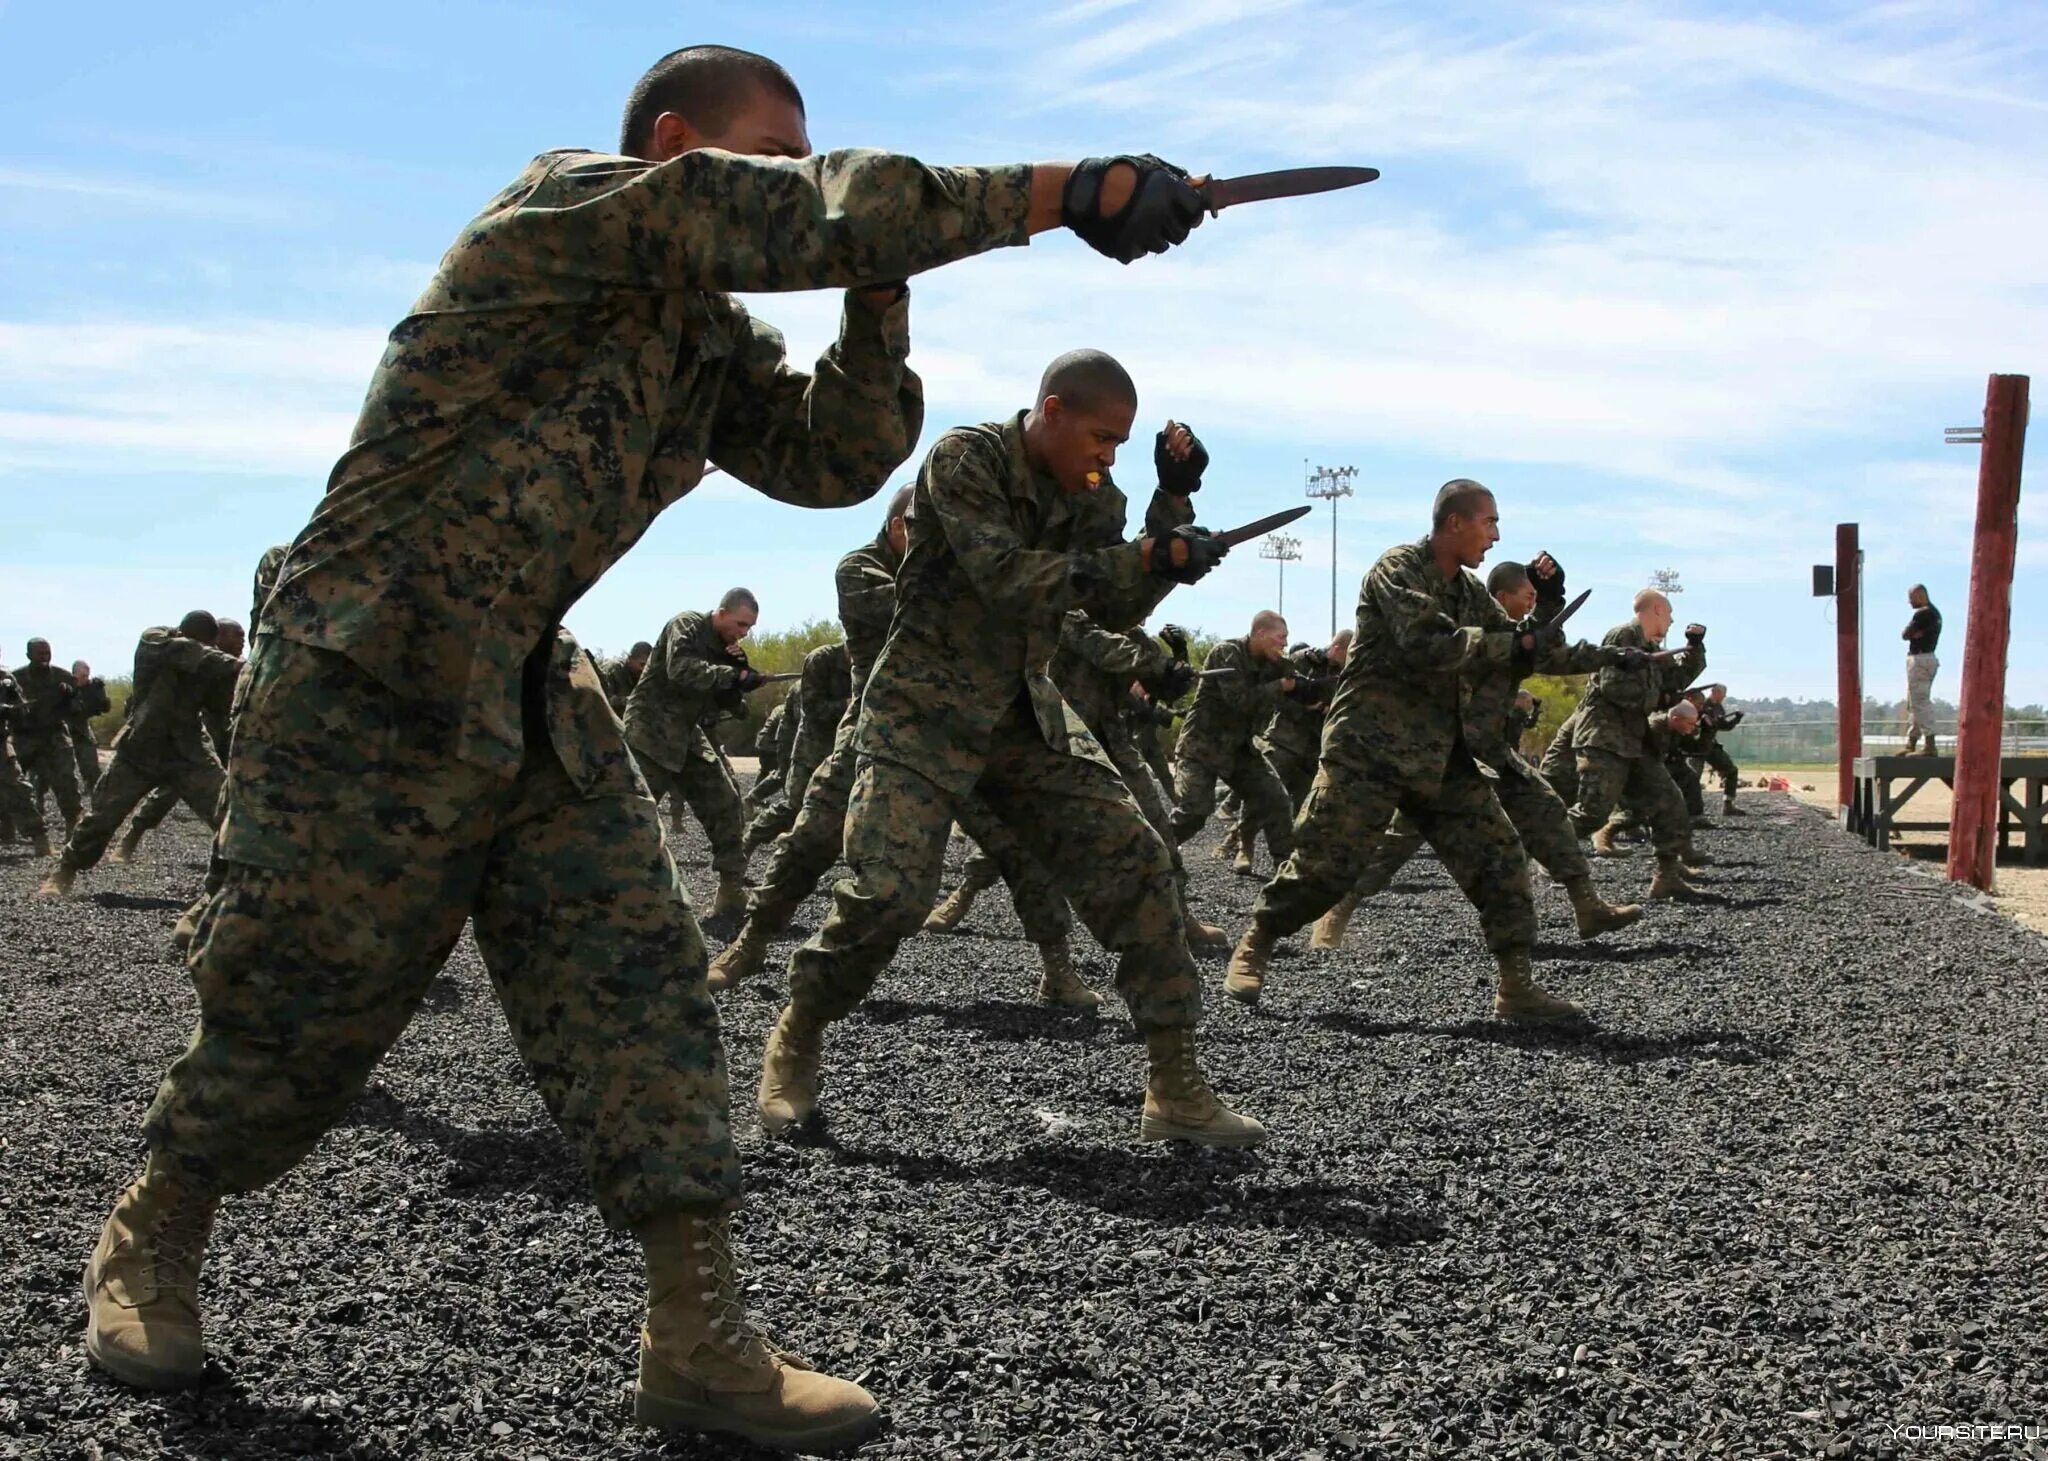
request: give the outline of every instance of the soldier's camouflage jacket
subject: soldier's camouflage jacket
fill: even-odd
[[[807,726],[814,724],[821,726],[827,744],[853,692],[849,653],[844,642],[817,646],[806,654],[797,686],[802,722]],[[805,734],[799,729],[794,735]]]
[[[43,665],[28,663],[13,670],[13,677],[24,699],[24,707],[16,719],[15,732],[17,742],[54,740],[69,744],[68,717],[75,694],[75,683],[70,672],[52,663]]]
[[[108,712],[112,707],[103,677],[93,676],[82,684],[74,683],[74,693],[65,711],[65,718],[75,744],[90,746],[96,744],[91,724],[93,719]]]
[[[736,695],[743,660],[736,658],[714,628],[710,614],[687,610],[671,619],[661,632],[640,680],[629,696],[624,721],[627,745],[638,755],[670,770],[679,770],[695,760],[716,759],[702,728],[717,719]]]
[[[848,655],[850,694],[857,698],[886,641],[895,610],[896,576],[903,559],[890,545],[885,529],[870,543],[843,556],[834,573],[839,618]]]
[[[1371,766],[1375,773],[1420,796],[1435,795],[1456,747],[1465,737],[1471,684],[1513,667],[1517,635],[1514,625],[1476,576],[1463,570],[1447,575],[1437,566],[1426,538],[1386,551],[1363,580],[1353,642],[1325,723],[1325,760],[1337,746]],[[1533,672],[1561,672],[1585,646],[1561,644],[1537,659]]]
[[[758,776],[763,778],[786,767],[790,738],[784,734],[788,724],[799,715],[798,687],[792,685],[782,701],[770,709],[756,733],[753,746],[759,765]]]
[[[1588,688],[1579,711],[1571,745],[1575,752],[1594,748],[1630,759],[1657,752],[1648,745],[1647,718],[1693,681],[1706,667],[1705,651],[1688,645],[1673,662],[1662,666],[1652,664],[1630,671],[1615,665],[1602,669]],[[1603,645],[1622,645],[1653,652],[1661,646],[1649,639],[1633,617],[1604,635]]]
[[[1139,624],[1173,585],[1144,571],[1139,543],[1123,541],[1129,507],[1121,490],[1108,478],[1094,491],[1069,493],[1027,461],[1020,413],[1004,422],[952,429],[935,444],[919,471],[914,494],[909,546],[897,576],[896,605],[888,637],[864,688],[857,744],[861,753],[915,769],[955,795],[967,797],[984,770],[996,726],[1022,697],[1049,747],[1109,764],[1049,676],[1068,612],[1079,608],[1109,626]],[[1186,501],[1156,494],[1147,523],[1192,520]]]
[[[839,336],[810,376],[789,368],[781,338],[725,292],[868,287],[1027,238],[1030,168],[939,169],[886,153],[845,150],[794,161],[698,150],[661,163],[573,150],[540,155],[459,234],[411,314],[393,330],[352,437],[311,523],[292,546],[262,629],[344,654],[424,715],[447,722],[456,755],[514,776],[523,759],[522,668],[531,653],[546,675],[545,729],[577,784],[633,777],[629,760],[590,749],[603,709],[561,697],[570,682],[599,694],[594,668],[556,644],[555,624],[664,509],[697,486],[709,457],[736,479],[781,502],[833,507],[867,499],[908,455],[922,428],[921,386],[907,367],[908,304],[847,295]]]
[[[275,588],[291,545],[285,544],[269,547],[261,557],[254,573],[251,614],[247,629],[247,637],[252,644],[264,623],[268,602]]]
[[[1515,702],[1526,673],[1514,663],[1481,660],[1468,669],[1464,691],[1466,701],[1462,729],[1465,746],[1477,761],[1500,772],[1513,765],[1530,770],[1520,756],[1519,743],[1529,721],[1515,710]],[[1582,674],[1596,671],[1618,659],[1614,650],[1581,641],[1561,644],[1545,659],[1545,674]],[[1531,619],[1544,624],[1561,612],[1565,602],[1560,595],[1540,597]],[[1501,622],[1509,622],[1505,612],[1501,611]]]
[[[640,672],[635,671],[627,659],[623,658],[599,664],[598,673],[606,699],[615,713],[623,718],[630,695],[641,677]]]
[[[1133,680],[1151,680],[1164,673],[1172,658],[1158,641],[1139,631],[1105,629],[1082,610],[1067,613],[1052,671],[1053,683],[1099,741],[1128,734],[1126,718]]]
[[[1257,743],[1264,748],[1314,763],[1319,754],[1327,704],[1306,702],[1296,695],[1282,693],[1276,702],[1271,717],[1257,737]],[[1303,648],[1288,655],[1289,672],[1299,681],[1310,678],[1331,678],[1328,650],[1317,648]]]
[[[1228,769],[1241,751],[1250,746],[1272,718],[1284,696],[1279,681],[1294,674],[1293,662],[1285,657],[1275,660],[1256,659],[1249,650],[1248,636],[1218,642],[1210,650],[1202,670],[1234,669],[1240,673],[1201,680],[1184,722],[1176,754],[1178,760],[1220,771]]]
[[[242,660],[181,635],[172,627],[159,626],[145,631],[137,646],[126,719],[111,743],[117,755],[149,765],[204,764],[215,757],[204,724],[210,712],[224,722]]]

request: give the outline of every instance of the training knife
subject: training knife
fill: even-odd
[[[1351,166],[1322,166],[1269,171],[1210,181],[1198,189],[1211,216],[1218,214],[1222,209],[1244,203],[1300,196],[1353,187],[1374,181],[1381,175],[1376,168]]]
[[[1213,534],[1213,539],[1227,547],[1234,547],[1267,534],[1298,520],[1313,510],[1309,505],[1304,504],[1269,515],[1237,528]]]

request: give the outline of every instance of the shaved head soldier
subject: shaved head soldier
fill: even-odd
[[[1400,811],[1437,850],[1445,868],[1475,906],[1499,968],[1495,1015],[1518,1022],[1577,1018],[1582,1011],[1536,985],[1530,973],[1536,926],[1525,853],[1480,764],[1465,721],[1461,680],[1498,670],[1515,675],[1642,659],[1636,650],[1605,653],[1565,642],[1560,629],[1532,621],[1514,622],[1473,574],[1499,537],[1499,513],[1493,494],[1478,482],[1457,478],[1437,492],[1429,536],[1385,552],[1363,581],[1352,648],[1330,708],[1317,782],[1298,822],[1296,850],[1261,892],[1252,920],[1231,961],[1225,992],[1249,1004],[1259,999],[1276,942],[1330,910],[1355,886]]]
[[[88,661],[78,660],[71,667],[74,689],[66,713],[82,796],[90,797],[101,772],[97,738],[91,722],[113,708],[103,679],[93,675]]]
[[[1182,923],[1171,858],[1107,760],[1071,728],[1071,712],[1047,673],[1073,609],[1113,628],[1139,623],[1175,583],[1197,581],[1222,557],[1222,545],[1191,525],[1192,508],[1163,481],[1140,541],[1124,541],[1128,504],[1109,473],[1136,417],[1136,391],[1120,365],[1096,351],[1060,356],[1042,377],[1038,402],[1006,420],[947,432],[921,467],[889,636],[863,690],[857,736],[860,759],[844,830],[850,878],[837,885],[831,916],[790,962],[790,995],[765,1052],[758,1106],[771,1133],[810,1117],[816,1106],[826,1029],[857,1006],[933,901],[949,827],[960,811],[984,800],[1040,864],[1051,870],[1082,920],[1119,959],[1117,986],[1146,1042],[1150,1073],[1140,1135],[1237,1146],[1262,1140],[1264,1128],[1224,1107],[1199,1069],[1193,1044],[1200,997]]]
[[[1099,251],[1125,261],[1177,245],[1203,217],[1202,196],[1179,170],[1147,156],[948,170],[872,149],[813,156],[800,93],[773,61],[726,48],[692,47],[662,57],[632,91],[617,153],[545,152],[460,229],[414,312],[392,332],[351,441],[266,603],[237,723],[220,851],[229,871],[200,918],[190,963],[202,1022],[151,1108],[146,1173],[121,1200],[92,1259],[87,1354],[136,1385],[189,1385],[203,1370],[197,1279],[217,1199],[264,1186],[296,1164],[357,1095],[469,923],[545,1103],[584,1162],[604,1218],[640,1241],[650,1290],[635,1411],[647,1423],[732,1432],[762,1444],[817,1449],[852,1443],[875,1424],[872,1396],[789,1358],[749,1323],[728,1232],[740,1184],[715,1007],[705,988],[701,937],[663,846],[654,807],[589,660],[560,620],[666,508],[696,487],[708,461],[774,500],[822,508],[865,500],[904,459],[922,430],[921,387],[908,368],[907,277],[1065,224]],[[790,367],[779,336],[727,293],[846,289],[840,334],[811,375]]]
[[[37,787],[54,793],[66,829],[76,826],[81,813],[81,798],[76,771],[76,759],[69,727],[69,715],[76,688],[72,674],[52,663],[52,649],[47,639],[33,638],[26,643],[27,661],[12,673],[24,702],[14,724],[14,751],[22,771]]]
[[[1283,860],[1293,846],[1293,810],[1286,787],[1256,742],[1284,697],[1296,689],[1295,668],[1287,657],[1288,625],[1278,612],[1267,610],[1256,614],[1246,635],[1217,643],[1210,651],[1177,748],[1173,835],[1182,844],[1197,835],[1215,809],[1215,784],[1221,780],[1241,797],[1244,846],[1248,852],[1253,833],[1263,834],[1276,861]]]

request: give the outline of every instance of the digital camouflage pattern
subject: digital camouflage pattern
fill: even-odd
[[[70,734],[81,794],[90,796],[100,774],[97,738],[91,721],[113,709],[103,678],[94,675],[82,683],[76,683],[73,696],[66,711],[66,723]]]
[[[209,680],[202,696],[200,712],[202,724],[215,762],[225,762],[224,750],[229,744],[234,683],[220,675]],[[131,831],[138,835],[154,830],[189,791],[178,780],[159,783],[137,806],[130,823]],[[206,785],[212,785],[217,796],[225,774],[210,766],[204,775],[192,781],[191,788],[203,795]],[[201,814],[211,824],[218,824],[218,813]]]
[[[410,1019],[470,918],[514,1037],[550,1112],[585,1163],[603,1215],[620,1226],[679,1204],[727,1200],[738,1190],[738,1164],[726,1118],[726,1078],[715,1013],[703,983],[704,947],[648,798],[618,735],[590,661],[562,634],[551,667],[566,675],[601,778],[579,787],[540,739],[531,770],[513,781],[451,759],[453,728],[425,718],[341,656],[267,634],[259,643],[240,710],[227,819],[219,833],[227,883],[202,911],[190,963],[202,1013],[192,1044],[168,1074],[147,1119],[152,1149],[212,1191],[252,1191],[291,1168],[343,1112]]]
[[[1363,581],[1352,646],[1327,715],[1321,764],[1296,828],[1296,849],[1260,894],[1253,920],[1269,937],[1285,937],[1327,911],[1354,886],[1399,811],[1436,850],[1446,870],[1477,909],[1489,946],[1497,955],[1525,955],[1534,944],[1536,922],[1524,849],[1466,739],[1472,686],[1516,665],[1516,629],[1482,583],[1470,572],[1443,573],[1426,538],[1384,552]],[[1532,672],[1583,661],[1584,646],[1558,644],[1537,658]]]
[[[625,736],[657,801],[669,797],[673,819],[685,803],[702,826],[712,852],[712,867],[723,876],[745,872],[745,819],[737,786],[706,731],[738,696],[739,673],[745,661],[717,634],[709,614],[687,611],[672,618],[657,639],[646,669],[629,697],[624,722]]]
[[[24,701],[14,728],[15,754],[23,772],[39,790],[54,794],[67,827],[79,818],[82,798],[76,774],[76,758],[68,726],[70,708],[76,694],[72,673],[53,664],[28,663],[12,671]]]
[[[1570,723],[1576,792],[1571,805],[1572,825],[1584,837],[1604,825],[1614,810],[1624,803],[1641,813],[1650,824],[1653,845],[1659,857],[1676,857],[1691,840],[1690,818],[1682,794],[1665,767],[1661,709],[1706,668],[1704,649],[1689,644],[1672,663],[1630,670],[1615,666],[1600,671]],[[1633,617],[1605,634],[1603,644],[1652,651],[1658,648]]]
[[[791,743],[785,753],[787,795],[794,802],[800,802],[806,782],[831,751],[839,724],[845,717],[854,688],[848,647],[842,642],[815,647],[806,655],[798,684],[798,701],[789,732]]]
[[[632,690],[638,685],[642,672],[635,669],[625,657],[600,664],[599,674],[606,698],[615,713],[623,719]]]
[[[25,700],[11,675],[0,669],[0,833],[26,835],[41,848],[46,841],[46,834],[29,785],[13,753],[11,736],[13,727],[25,708]]]
[[[708,456],[732,477],[779,501],[815,508],[865,501],[908,454],[922,429],[921,387],[906,366],[909,307],[847,295],[840,334],[811,376],[789,369],[780,335],[723,292],[847,288],[898,279],[1026,238],[1030,168],[935,169],[893,154],[848,150],[790,161],[703,150],[661,164],[575,150],[543,154],[461,231],[411,315],[394,329],[354,434],[312,522],[294,544],[265,616],[264,630],[346,654],[394,692],[418,698],[419,712],[457,727],[460,757],[514,776],[524,760],[518,685],[528,652],[665,508],[697,486]]]
[[[1030,169],[933,169],[887,154],[850,151],[790,162],[698,150],[661,165],[576,151],[543,155],[461,232],[411,315],[393,330],[348,448],[265,608],[232,755],[219,887],[203,911],[190,969],[203,1006],[199,1035],[160,1093],[149,1129],[163,1159],[240,1186],[267,1181],[316,1140],[402,1026],[465,921],[473,917],[483,954],[544,1099],[584,1155],[606,1217],[623,1224],[676,1204],[727,1200],[737,1187],[718,1034],[694,918],[661,842],[654,807],[589,658],[554,626],[664,509],[694,488],[712,455],[730,476],[782,502],[823,508],[865,500],[905,458],[922,428],[921,387],[907,368],[908,302],[848,294],[839,337],[809,376],[787,365],[780,336],[721,291],[861,288],[1026,238]]]
[[[1192,1027],[1200,1004],[1167,853],[1096,743],[1047,675],[1070,611],[1081,608],[1106,625],[1139,624],[1171,585],[1145,572],[1138,544],[1123,542],[1128,506],[1115,483],[1069,495],[1027,460],[1021,413],[1006,421],[950,431],[934,446],[919,473],[889,636],[864,688],[856,738],[861,753],[845,822],[845,854],[853,875],[838,885],[827,922],[790,962],[792,1006],[810,1016],[835,1019],[858,1003],[935,900],[949,823],[979,798],[1045,868],[1103,947],[1119,955],[1117,986],[1141,1030]],[[1185,501],[1155,499],[1152,517],[1191,519]]]
[[[209,825],[219,825],[223,772],[204,724],[210,711],[226,716],[243,661],[177,633],[175,628],[160,626],[143,632],[136,652],[128,715],[111,743],[112,756],[97,785],[90,808],[72,831],[63,854],[63,865],[73,871],[95,866],[125,819],[152,790],[164,786]]]
[[[1292,809],[1297,812],[1305,800],[1319,761],[1322,731],[1327,709],[1327,700],[1308,701],[1295,694],[1283,693],[1275,703],[1271,717],[1253,741],[1284,786]],[[1332,673],[1327,650],[1306,648],[1289,653],[1288,666],[1297,680],[1330,678]]]
[[[1126,718],[1131,736],[1165,796],[1172,797],[1174,780],[1167,741],[1177,718],[1173,706],[1159,702],[1147,695],[1132,690],[1127,703]]]
[[[1244,827],[1264,836],[1276,862],[1283,860],[1293,847],[1294,806],[1280,777],[1256,742],[1284,695],[1279,683],[1291,674],[1291,661],[1254,658],[1246,637],[1218,642],[1209,652],[1204,670],[1231,669],[1239,673],[1201,680],[1182,729],[1176,755],[1172,827],[1176,842],[1185,843],[1197,834],[1216,810],[1216,783],[1220,779],[1239,797]]]
[[[251,645],[263,627],[269,600],[276,587],[291,544],[272,545],[261,556],[253,576],[251,612],[247,630],[247,637]]]

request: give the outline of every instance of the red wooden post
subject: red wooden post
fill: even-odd
[[[2019,375],[1991,375],[1986,402],[1959,717],[1947,877],[1989,891],[1993,887],[2000,790],[1999,770],[2010,620],[2010,598],[2017,542],[2017,517],[2030,378]]]
[[[1862,689],[1860,679],[1860,607],[1861,603],[1859,525],[1845,522],[1836,528],[1836,609],[1838,689],[1838,812],[1852,805],[1854,785],[1853,762],[1862,752]]]

